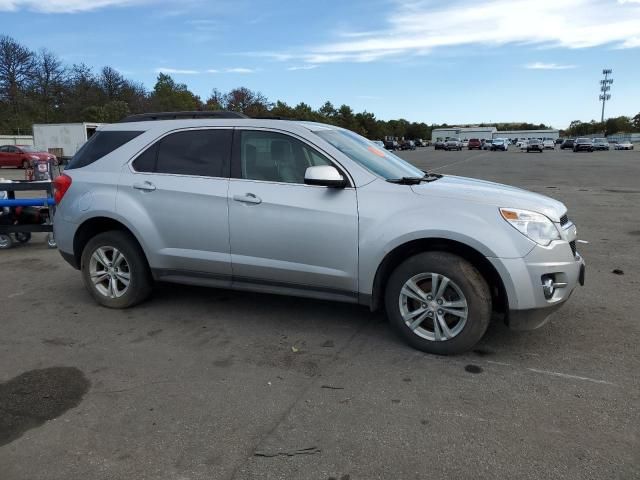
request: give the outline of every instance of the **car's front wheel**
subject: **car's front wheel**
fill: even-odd
[[[131,235],[122,231],[109,231],[97,235],[90,240],[85,247],[82,254],[81,265],[82,274],[85,285],[96,301],[103,306],[111,308],[127,308],[135,305],[146,299],[152,291],[152,281],[148,266],[143,251]]]
[[[390,322],[396,331],[413,347],[426,352],[445,355],[462,353],[472,348],[483,336],[489,324],[491,316],[491,297],[488,285],[476,268],[463,258],[447,252],[426,252],[411,257],[398,266],[389,278],[385,294],[385,305]]]

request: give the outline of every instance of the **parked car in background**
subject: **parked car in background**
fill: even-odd
[[[414,141],[412,140],[404,140],[400,145],[400,149],[403,150],[416,150],[416,146]]]
[[[435,354],[457,354],[471,349],[485,335],[494,311],[500,311],[511,329],[536,328],[544,324],[584,281],[585,262],[576,250],[577,231],[561,201],[517,188],[468,178],[426,173],[389,152],[377,151],[365,137],[339,127],[309,122],[230,117],[233,112],[216,112],[227,117],[179,120],[175,112],[166,120],[140,115],[101,128],[54,181],[57,208],[53,228],[62,258],[79,271],[88,292],[99,305],[117,309],[131,308],[151,296],[154,280],[347,302],[385,309],[390,324],[411,347]]]
[[[416,139],[418,140],[414,140],[415,146],[418,147],[425,147],[427,146],[427,142],[421,139]]]
[[[609,142],[608,142],[606,138],[594,138],[592,142],[593,146],[593,150],[609,150],[610,148]]]
[[[618,150],[634,150],[634,145],[629,141],[624,141],[616,144],[615,149]]]
[[[435,143],[434,144],[434,149],[437,150],[441,149],[445,149],[445,141],[441,139],[437,139]]]
[[[564,141],[564,139],[562,138],[558,138],[555,140],[555,144],[557,145],[561,145]]]
[[[574,152],[586,151],[591,152],[593,151],[593,144],[591,138],[582,137],[577,139],[576,140],[574,144],[573,151]]]
[[[456,150],[461,151],[462,149],[462,143],[459,138],[449,138],[445,143],[445,150],[449,151],[452,150]]]
[[[376,145],[380,147],[385,148],[385,143],[383,141],[379,140],[373,140],[372,142]]]
[[[57,159],[54,155],[39,150],[31,146],[21,145],[4,145],[0,147],[0,167],[8,167],[21,168],[25,169],[29,168],[34,160],[52,160],[55,166],[59,163]]]
[[[542,141],[543,145],[543,148],[546,149],[555,149],[555,142],[551,139],[546,139]]]
[[[496,150],[507,151],[508,149],[508,142],[506,139],[496,138],[497,139],[493,139],[493,141],[491,145],[491,151],[498,151]]]
[[[489,150],[491,149],[492,141],[494,140],[489,139],[485,139],[482,145],[482,149],[485,150]]]
[[[397,141],[393,140],[387,140],[389,141],[384,141],[384,147],[388,150],[394,151],[396,150],[400,150],[400,145]]]
[[[532,139],[527,142],[526,148],[526,152],[528,153],[534,151],[536,151],[542,153],[544,146],[543,142],[537,139]]]
[[[562,143],[560,148],[561,150],[568,149],[572,149],[574,148],[575,140],[573,139],[565,139]]]
[[[467,148],[469,144],[469,141],[467,139],[463,139],[461,143],[463,148]]]
[[[470,150],[475,149],[479,149],[479,151],[482,147],[482,144],[480,140],[481,139],[473,138],[468,141],[467,148]]]
[[[528,140],[526,139],[519,139],[516,144],[516,147],[520,148],[521,150],[525,148],[528,142]]]

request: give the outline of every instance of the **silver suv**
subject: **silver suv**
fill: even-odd
[[[576,250],[576,230],[562,203],[547,197],[508,186],[465,178],[425,173],[386,150],[351,131],[324,124],[297,121],[248,119],[222,112],[209,118],[183,118],[176,114],[133,117],[121,123],[102,126],[70,162],[63,175],[55,179],[56,214],[53,228],[62,256],[81,273],[88,290],[99,304],[113,308],[129,308],[150,296],[154,280],[352,302],[375,309],[384,306],[391,324],[409,344],[428,353],[451,354],[468,350],[483,337],[493,312],[499,312],[511,328],[523,329],[540,327],[584,279],[584,262]]]

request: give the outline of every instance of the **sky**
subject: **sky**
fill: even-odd
[[[302,101],[317,109],[327,100],[337,106],[346,103],[356,111],[370,111],[380,119],[405,118],[411,121],[456,124],[511,121],[541,123],[564,129],[572,120],[600,120],[601,106],[598,99],[602,68],[612,68],[614,81],[604,116],[634,115],[640,112],[640,0],[136,0],[0,0],[0,32],[35,50],[45,47],[59,55],[67,64],[84,63],[97,69],[107,64],[151,89],[159,72],[167,72],[206,100],[214,87],[224,92],[241,85],[261,92],[272,101],[281,100],[293,105]]]

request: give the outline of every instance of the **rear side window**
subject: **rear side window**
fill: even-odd
[[[71,169],[84,167],[94,162],[115,150],[138,136],[144,132],[138,131],[99,131],[94,134],[80,149],[72,158],[65,169]]]
[[[207,130],[193,130],[174,133],[163,138],[143,152],[133,163],[134,169],[138,172],[147,172],[214,177],[224,177],[228,176],[231,148],[232,130],[218,129],[209,129]]]

